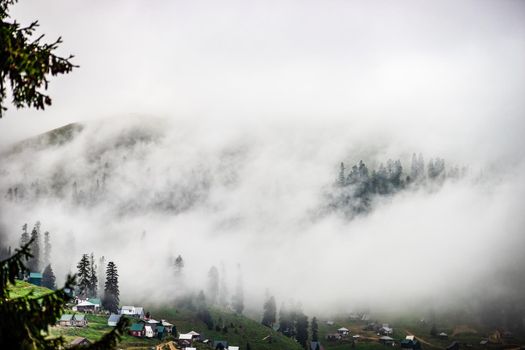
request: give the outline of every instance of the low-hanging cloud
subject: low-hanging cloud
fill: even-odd
[[[270,125],[256,129],[238,127],[201,125],[138,117],[88,123],[77,129],[69,142],[48,145],[27,143],[3,155],[1,190],[4,194],[17,185],[23,199],[2,202],[2,224],[9,228],[9,244],[16,245],[22,223],[39,220],[52,234],[54,268],[59,276],[74,270],[81,254],[91,252],[116,262],[120,272],[122,300],[139,299],[146,294],[165,298],[180,291],[168,261],[180,253],[186,261],[184,277],[187,289],[205,289],[207,272],[212,265],[226,264],[231,291],[235,290],[236,264],[241,263],[246,296],[250,306],[258,308],[267,288],[282,301],[293,299],[301,301],[306,309],[318,311],[349,309],[366,304],[379,308],[397,305],[419,298],[433,298],[438,304],[453,296],[462,295],[486,276],[520,263],[515,247],[523,242],[521,235],[524,223],[519,214],[525,189],[521,181],[522,165],[493,169],[484,164],[469,164],[472,169],[463,178],[446,180],[442,186],[413,188],[391,196],[375,199],[371,212],[351,220],[336,214],[325,214],[326,192],[336,181],[339,161],[354,163],[361,159],[370,164],[385,162],[385,154],[393,153],[392,147],[365,147],[370,136],[351,130],[321,125],[317,128]],[[397,148],[397,153],[403,155],[415,150]],[[415,281],[407,291],[404,278]],[[448,290],[446,299],[439,291]],[[402,163],[408,169],[408,158]]]

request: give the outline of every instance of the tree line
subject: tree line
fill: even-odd
[[[400,160],[389,159],[385,164],[381,163],[377,169],[370,170],[362,160],[348,169],[343,162],[340,163],[338,175],[332,189],[328,195],[328,207],[330,211],[339,211],[350,217],[370,211],[374,198],[382,196],[390,196],[403,190],[429,184],[440,185],[448,178],[456,178],[465,172],[465,168],[461,170],[457,167],[446,168],[444,159],[440,158],[430,159],[426,164],[422,155],[417,156],[413,153],[410,170],[405,170]]]

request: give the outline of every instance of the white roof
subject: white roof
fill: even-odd
[[[120,309],[125,310],[130,310],[130,311],[135,309],[135,307],[133,306],[122,306],[122,308]]]
[[[196,336],[194,335],[200,336],[200,334],[192,330],[193,331],[191,331],[188,333],[186,334],[191,334],[192,336]]]
[[[196,348],[192,347],[186,347],[185,350],[196,350]]]
[[[189,334],[179,334],[179,338],[177,339],[182,340],[192,340],[193,336],[194,335],[187,333]]]
[[[237,346],[230,346],[229,345],[228,350],[239,350],[239,347]]]
[[[342,331],[345,332],[346,330],[346,332],[350,331],[346,328],[342,327],[343,328],[339,328],[338,331]]]
[[[138,313],[142,313],[143,311],[143,307],[135,307],[135,312]]]
[[[94,304],[88,301],[83,301],[79,303],[78,302],[77,306],[96,306],[96,304]]]
[[[145,322],[149,323],[154,324],[160,323],[160,322],[153,319],[150,319]]]
[[[415,336],[413,335],[407,335],[406,338],[408,340],[412,340],[412,342],[415,338]]]
[[[442,332],[438,335],[442,336],[446,336],[448,335],[444,332]]]
[[[356,339],[361,337],[359,336],[361,335],[354,335],[353,338],[357,338]]]
[[[161,324],[164,326],[172,326],[174,325],[165,320],[161,320]]]

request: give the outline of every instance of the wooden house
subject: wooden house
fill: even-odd
[[[144,337],[145,335],[144,323],[135,323],[131,325],[129,332],[130,335],[137,337]]]
[[[166,328],[165,329],[166,334],[171,334],[173,330],[173,324],[172,324],[165,320],[161,320],[161,325]]]
[[[37,286],[41,286],[42,284],[42,274],[37,272],[30,272],[28,279],[28,282],[32,284]]]
[[[112,327],[116,326],[120,319],[122,315],[115,314],[111,314],[108,319],[108,326],[112,326]]]
[[[87,326],[87,320],[84,314],[79,314],[77,313],[73,315],[72,321],[72,325],[78,327],[83,327]]]
[[[67,327],[72,326],[72,321],[73,315],[71,314],[66,314],[62,315],[58,322],[59,325],[63,327]]]

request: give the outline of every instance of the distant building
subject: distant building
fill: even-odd
[[[32,284],[37,286],[41,286],[42,284],[42,274],[37,272],[30,272],[28,279],[28,282]]]
[[[71,348],[82,347],[90,345],[91,343],[89,340],[83,337],[78,337],[76,338],[70,342],[68,347]]]
[[[78,327],[83,327],[87,326],[87,322],[86,318],[84,314],[80,314],[76,313],[78,314],[74,314],[72,320],[72,325]]]
[[[350,330],[344,327],[342,327],[337,330],[337,331],[340,335],[344,336],[348,335],[350,331],[348,331]]]
[[[213,349],[216,350],[223,350],[228,349],[228,342],[223,340],[213,341]]]
[[[316,341],[311,341],[310,344],[310,350],[324,350],[324,349],[321,344],[320,342]]]
[[[66,314],[62,315],[58,322],[59,325],[64,327],[68,326],[72,326],[72,321],[73,315],[71,314]]]
[[[145,335],[144,323],[135,323],[131,325],[129,332],[130,335],[137,337],[144,337]]]
[[[73,306],[73,311],[86,312],[94,313],[95,312],[99,311],[100,307],[100,306],[95,304],[91,302],[86,300],[87,301],[82,301],[77,304],[78,305]]]
[[[115,314],[111,314],[109,318],[108,319],[108,326],[112,326],[112,327],[116,326],[120,319],[122,315]]]
[[[122,315],[126,315],[141,318],[139,319],[144,319],[144,311],[143,307],[127,306],[122,306],[122,308],[120,310],[120,314]]]

